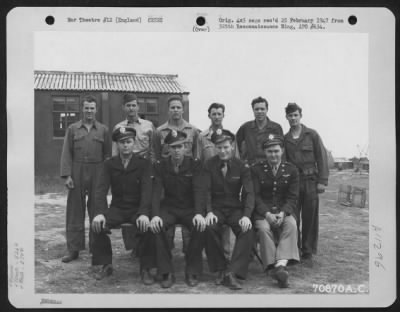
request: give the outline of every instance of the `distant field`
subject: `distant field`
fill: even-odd
[[[248,278],[244,283],[242,290],[235,292],[221,286],[215,286],[205,260],[204,265],[205,270],[202,282],[197,287],[189,288],[185,284],[183,275],[184,261],[182,252],[180,230],[176,236],[176,247],[173,252],[177,281],[173,287],[167,290],[162,289],[159,285],[145,286],[140,283],[138,260],[131,258],[130,253],[124,250],[120,230],[114,230],[112,235],[114,275],[102,281],[93,280],[89,254],[85,251],[81,253],[80,259],[66,265],[59,260],[65,254],[65,215],[66,193],[60,179],[57,183],[50,179],[39,181],[36,189],[35,214],[35,289],[37,293],[169,293],[214,294],[248,293],[255,294],[314,294],[313,284],[325,284],[364,285],[367,290],[369,286],[368,257],[368,226],[369,222],[368,199],[366,208],[347,207],[337,204],[337,194],[340,183],[369,189],[369,174],[361,174],[350,171],[332,171],[328,189],[320,198],[320,228],[319,253],[315,258],[314,267],[310,268],[300,264],[289,268],[290,276],[290,288],[280,290],[275,283],[261,271],[261,267],[257,260],[252,261]]]

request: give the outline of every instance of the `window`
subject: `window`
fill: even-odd
[[[64,137],[68,126],[75,122],[79,120],[79,96],[52,96],[53,104],[53,136],[57,138],[60,137]]]
[[[158,103],[157,98],[138,98],[139,108],[140,106],[139,113],[147,115],[154,115],[158,114]]]

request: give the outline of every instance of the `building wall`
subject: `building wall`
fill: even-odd
[[[93,92],[71,91],[55,91],[35,90],[35,175],[42,175],[59,176],[60,160],[63,142],[63,138],[57,138],[53,137],[53,105],[52,96],[61,96],[65,95],[72,96],[79,96],[81,100],[84,95],[89,94],[94,95],[98,101],[96,119],[108,126],[110,130],[119,122],[125,118],[122,108],[123,98],[124,92]],[[158,116],[154,115],[149,115],[147,119],[156,119],[158,126],[167,121],[168,117],[168,112],[167,99],[172,94],[143,94],[137,93],[138,98],[157,98],[158,104]],[[189,109],[188,94],[183,94],[184,104],[184,119],[188,121],[189,113]]]

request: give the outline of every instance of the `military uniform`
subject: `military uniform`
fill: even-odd
[[[103,165],[103,161],[111,155],[111,147],[109,133],[107,127],[95,120],[89,132],[81,120],[70,125],[67,130],[64,141],[61,158],[61,169],[60,175],[65,178],[71,176],[75,187],[69,190],[67,199],[66,216],[66,231],[67,247],[70,252],[76,252],[85,249],[85,238],[84,225],[86,205],[86,194],[88,197],[87,206],[90,223],[94,216],[94,195],[100,172]],[[91,230],[88,235],[91,237]]]
[[[261,256],[264,269],[270,268],[278,260],[282,259],[296,261],[300,260],[297,245],[297,227],[295,217],[296,202],[297,202],[299,190],[299,181],[298,172],[295,166],[286,162],[281,163],[275,175],[267,160],[252,167],[252,173],[256,204],[253,216],[258,234],[260,245]],[[285,215],[283,222],[279,228],[273,228],[266,219],[267,212],[274,214],[281,212],[282,210]]]
[[[154,243],[150,232],[140,232],[136,225],[136,219],[141,215],[150,216],[152,184],[150,173],[151,166],[150,161],[133,155],[129,162],[125,168],[119,155],[113,157],[105,162],[96,191],[96,215],[103,214],[106,220],[106,227],[110,229],[118,226],[124,223],[132,223],[135,235],[138,240],[137,252],[140,259],[141,270],[155,267],[156,259]],[[92,265],[111,264],[112,260],[112,251],[110,239],[106,229],[98,233],[93,233],[93,250]],[[107,195],[110,188],[112,197],[110,208],[108,208],[107,199]]]
[[[249,167],[236,158],[231,158],[227,164],[227,169],[225,177],[221,171],[222,161],[218,155],[206,161],[204,171],[205,187],[211,195],[211,212],[217,216],[218,222],[206,228],[206,250],[210,272],[225,271],[226,269],[240,277],[245,278],[247,274],[251,251],[253,244],[254,236],[253,229],[243,232],[238,222],[243,216],[251,217],[254,207],[254,195],[252,182]],[[222,224],[228,224],[232,229],[236,237],[236,241],[229,267],[227,263],[222,246],[220,233]]]
[[[200,161],[187,156],[186,155],[178,169],[174,168],[171,157],[158,161],[154,166],[154,186],[152,206],[152,216],[159,216],[163,221],[163,230],[156,234],[156,251],[159,256],[157,264],[159,274],[166,274],[174,272],[169,243],[166,231],[177,224],[181,224],[187,227],[191,232],[191,237],[185,254],[186,264],[186,273],[196,275],[200,275],[202,271],[202,250],[204,246],[204,233],[198,231],[194,227],[192,221],[194,215],[199,214],[204,215],[204,204],[202,204],[203,196],[201,196],[201,173],[202,167]],[[162,190],[164,190],[164,198],[161,199]]]
[[[300,217],[302,222],[301,233],[301,249],[303,255],[308,255],[315,254],[317,250],[319,219],[319,200],[317,192],[317,183],[327,185],[329,173],[327,158],[327,153],[321,139],[316,131],[307,127],[302,124],[302,130],[299,138],[295,140],[289,130],[284,139],[285,153],[287,161],[292,163],[298,168],[300,176],[300,192],[296,212],[298,226],[300,230]]]
[[[265,155],[263,151],[262,144],[266,138],[271,134],[274,134],[283,136],[283,131],[280,125],[276,122],[272,121],[267,117],[267,123],[265,127],[261,129],[259,129],[255,120],[249,121],[243,124],[239,129],[236,134],[236,139],[237,145],[239,149],[241,159],[251,164],[261,161],[265,160]]]
[[[186,150],[186,156],[190,156],[196,158],[198,154],[198,147],[197,147],[199,131],[196,127],[184,120],[183,119],[180,127],[176,127],[172,125],[168,121],[158,127],[154,139],[154,150],[156,159],[159,160],[163,158],[167,158],[169,156],[168,145],[164,143],[166,137],[172,130],[176,130],[184,132],[187,136],[185,144]],[[188,231],[185,227],[182,228],[183,246],[183,250],[186,251],[188,243],[190,239]],[[175,229],[171,227],[169,234],[169,238],[172,243],[174,238],[175,233]]]

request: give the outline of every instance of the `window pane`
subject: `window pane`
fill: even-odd
[[[79,109],[79,104],[77,103],[67,103],[66,108],[67,111],[77,111],[78,113]]]
[[[53,110],[56,111],[64,111],[65,109],[65,97],[53,97]]]
[[[147,113],[157,113],[157,103],[158,102],[154,103],[147,102]]]

